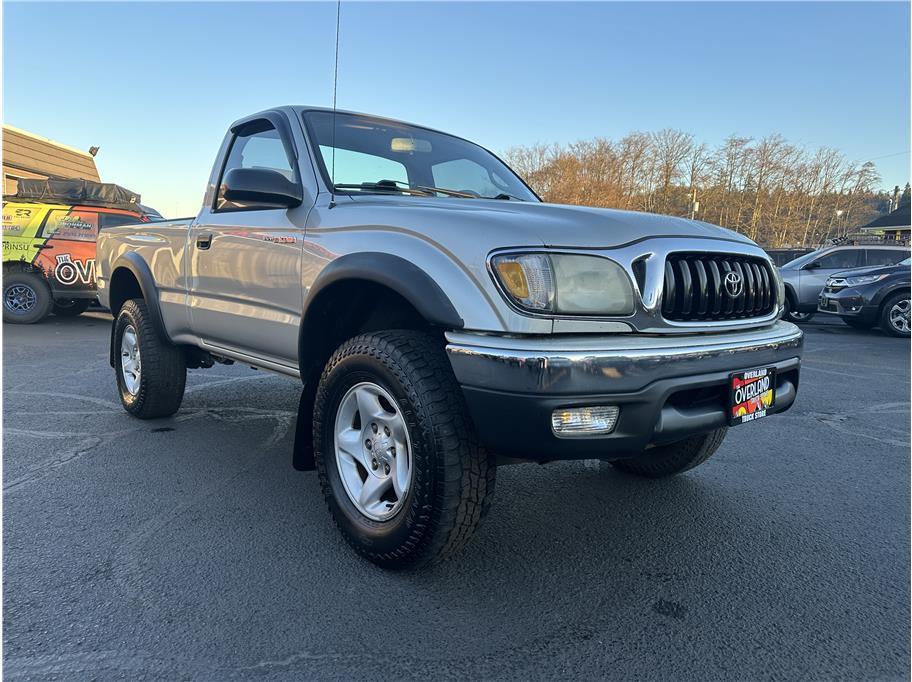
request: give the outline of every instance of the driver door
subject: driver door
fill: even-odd
[[[301,319],[303,292],[301,266],[305,222],[309,208],[307,201],[294,208],[277,208],[273,206],[239,205],[224,199],[219,179],[213,206],[204,208],[191,230],[188,247],[190,278],[190,312],[193,331],[210,350],[232,356],[257,358],[282,367],[296,370],[298,338]],[[277,171],[300,183],[288,140],[270,122],[262,119],[253,121],[233,135],[221,174],[236,168],[264,168]]]

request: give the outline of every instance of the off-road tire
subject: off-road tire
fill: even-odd
[[[60,317],[75,317],[80,315],[87,310],[91,303],[91,299],[59,299],[54,301],[52,313]]]
[[[728,429],[724,427],[710,433],[692,437],[670,444],[652,448],[633,458],[613,461],[609,462],[614,467],[628,473],[650,478],[664,478],[685,472],[703,463],[716,451],[723,441]]]
[[[911,295],[907,292],[899,292],[888,297],[884,302],[881,308],[879,319],[879,328],[886,334],[894,337],[905,338],[911,337],[909,331],[902,331],[894,327],[890,319],[890,312],[893,306],[900,301],[909,300]]]
[[[855,329],[864,330],[870,330],[875,326],[876,322],[864,320],[852,317],[841,317],[842,321],[847,325]]]
[[[3,280],[3,321],[16,324],[34,324],[46,318],[51,311],[53,304],[50,288],[46,280],[40,273],[36,272],[9,270],[4,273]],[[7,301],[7,296],[15,286],[27,287],[34,293],[34,302],[27,311],[17,311],[11,308]]]
[[[320,378],[313,414],[314,457],[322,492],[333,520],[349,544],[363,557],[385,568],[414,568],[441,561],[459,552],[470,539],[491,505],[497,471],[493,458],[478,444],[462,395],[440,341],[421,331],[394,330],[370,333],[347,340],[332,354]],[[348,497],[339,474],[334,443],[335,421],[340,401],[349,388],[365,380],[380,385],[397,401],[409,432],[414,476],[401,508],[391,519],[376,522],[361,513]]]
[[[114,369],[120,398],[124,409],[140,419],[150,419],[171,416],[180,408],[184,392],[186,379],[186,363],[182,351],[158,334],[144,299],[130,299],[123,305],[117,316],[112,340],[115,365]],[[135,395],[126,388],[121,365],[121,343],[124,332],[128,326],[132,326],[136,332],[141,361],[141,367],[139,387]]]

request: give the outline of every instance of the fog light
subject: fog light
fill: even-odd
[[[552,414],[552,430],[557,437],[584,437],[611,433],[616,425],[620,408],[616,406],[595,406],[591,407],[568,408],[555,410]]]

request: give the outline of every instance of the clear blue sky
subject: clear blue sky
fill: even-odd
[[[909,181],[910,118],[909,3],[658,3],[358,4],[343,1],[338,106],[405,119],[465,136],[499,152],[517,144],[570,141],[598,136],[619,137],[633,130],[682,129],[713,145],[732,133],[758,138],[774,131],[803,146],[836,146],[854,160],[875,160],[886,188]],[[241,115],[284,102],[331,105],[335,4],[150,3],[46,4],[4,2],[5,122],[83,149],[101,146],[97,161],[103,179],[139,191],[145,201],[170,216],[196,213],[213,157],[227,124]]]

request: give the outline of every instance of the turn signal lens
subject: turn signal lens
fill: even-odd
[[[555,410],[552,414],[552,430],[557,437],[584,437],[611,433],[616,425],[619,413],[619,406],[594,406],[592,407],[570,408]]]
[[[528,284],[521,265],[515,261],[500,261],[496,266],[502,282],[512,296],[519,299],[528,298],[529,294]]]
[[[545,254],[520,254],[497,256],[492,261],[499,282],[517,305],[529,310],[539,312],[552,312],[555,293],[554,274],[550,258]]]

